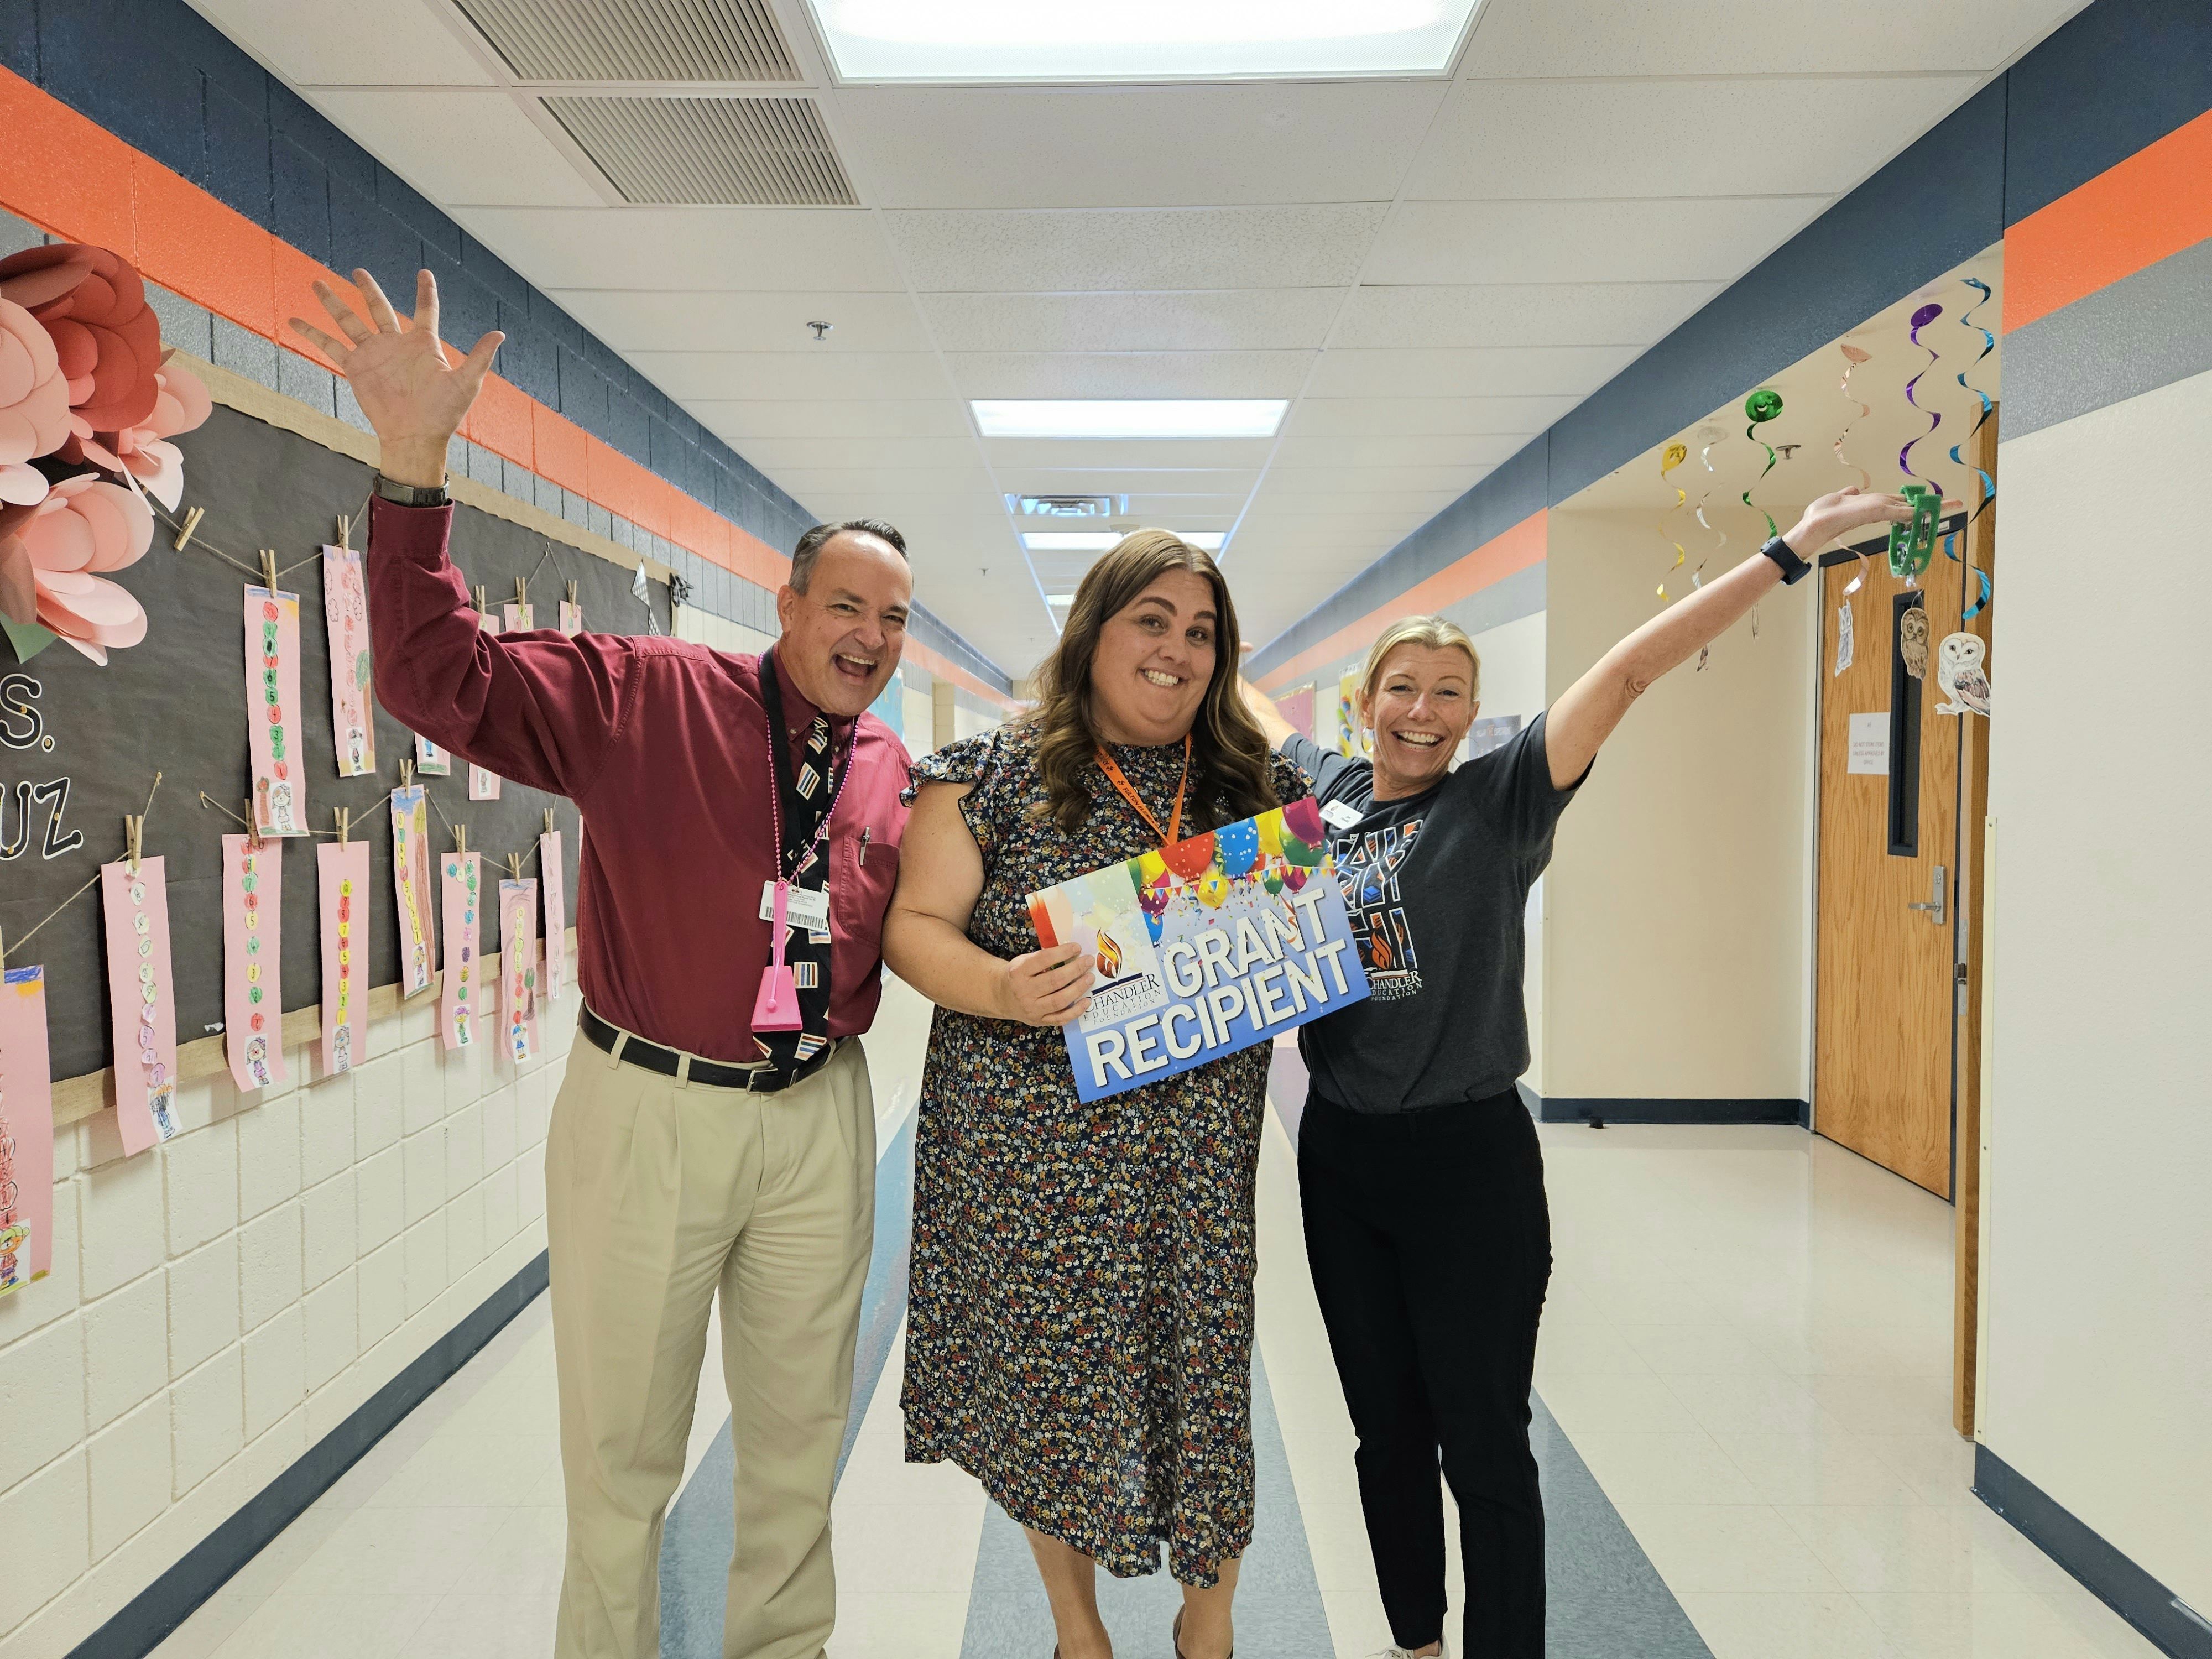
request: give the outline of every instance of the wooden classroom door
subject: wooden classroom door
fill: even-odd
[[[1819,1133],[1948,1200],[1954,1192],[1954,1066],[1956,996],[1957,813],[1960,742],[1959,720],[1934,712],[1946,698],[1936,680],[1936,647],[1961,624],[1963,569],[1939,550],[1917,588],[1908,590],[1880,556],[1865,562],[1865,580],[1850,599],[1854,648],[1850,665],[1835,673],[1845,587],[1862,567],[1855,559],[1823,570],[1814,1126]],[[1899,653],[1906,609],[1922,611],[1921,651]],[[1923,672],[1915,679],[1906,666],[1916,657]]]

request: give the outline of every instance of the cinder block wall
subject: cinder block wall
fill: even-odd
[[[544,1249],[543,1140],[580,1003],[573,988],[541,1017],[542,1054],[519,1067],[497,1054],[489,1026],[474,1048],[443,1052],[429,996],[372,1026],[368,1060],[349,1074],[320,1076],[313,1048],[288,1055],[295,1087],[241,1097],[226,1075],[180,1090],[184,1133],[136,1158],[123,1157],[110,1111],[57,1136],[54,1271],[0,1302],[0,1659],[57,1659],[96,1629]]]

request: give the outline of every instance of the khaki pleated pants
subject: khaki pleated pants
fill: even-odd
[[[683,1082],[616,1060],[580,1038],[551,1115],[546,1164],[550,1281],[568,1540],[556,1626],[556,1659],[653,1659],[659,1649],[658,1570],[664,1515],[682,1476],[713,1297],[720,1293],[723,1355],[735,1450],[735,1549],[729,1576],[723,1659],[818,1659],[834,1626],[835,1589],[829,1516],[836,1465],[848,1417],[859,1307],[872,1246],[875,1115],[862,1046],[848,1039],[819,1073],[780,1094],[756,1094]]]

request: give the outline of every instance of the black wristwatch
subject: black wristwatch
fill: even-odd
[[[451,503],[449,490],[443,485],[428,487],[408,484],[393,480],[379,472],[374,479],[373,489],[378,495],[397,506],[417,508],[443,507]]]
[[[1759,550],[1780,569],[1784,585],[1794,584],[1812,571],[1813,566],[1796,555],[1782,536],[1777,535],[1763,544]]]

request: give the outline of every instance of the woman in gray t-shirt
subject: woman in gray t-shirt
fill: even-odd
[[[1246,683],[1246,698],[1276,746],[1313,776],[1371,997],[1301,1029],[1311,1090],[1300,1124],[1298,1158],[1304,1231],[1312,1276],[1358,1442],[1356,1460],[1364,1512],[1393,1643],[1373,1659],[1439,1654],[1446,1601],[1439,1461],[1459,1508],[1466,1586],[1463,1649],[1469,1659],[1541,1659],[1545,1650],[1543,1513],[1528,1426],[1537,1328],[1551,1267],[1547,1208],[1536,1131],[1514,1086],[1530,1059],[1522,989],[1526,896],[1550,859],[1554,826],[1608,736],[1644,689],[1716,638],[1774,586],[1807,574],[1806,556],[1863,526],[1910,518],[1904,498],[1844,490],[1815,500],[1794,529],[1624,639],[1522,732],[1455,770],[1450,763],[1478,709],[1480,663],[1471,640],[1443,617],[1410,617],[1387,628],[1367,655],[1359,713],[1373,736],[1373,762],[1328,753],[1289,726],[1267,696]]]

